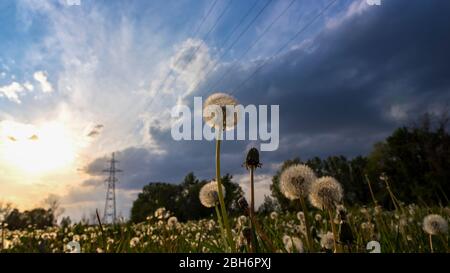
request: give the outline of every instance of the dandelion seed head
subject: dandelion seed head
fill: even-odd
[[[157,219],[161,219],[164,218],[165,212],[166,214],[166,209],[163,207],[158,208],[155,212],[154,215]]]
[[[296,237],[291,237],[287,235],[284,235],[283,237],[283,241],[286,251],[290,253],[295,253],[293,252],[299,253],[304,253],[303,244],[300,238]]]
[[[322,221],[322,217],[321,214],[316,214],[315,216],[315,220],[318,222]]]
[[[322,209],[332,209],[336,207],[336,205],[340,203],[343,197],[343,190],[341,185],[336,179],[332,177],[326,176],[327,177],[322,177],[318,179],[312,184],[309,197],[311,204],[317,208]]]
[[[270,217],[273,221],[274,220],[278,218],[278,213],[274,211],[270,213]]]
[[[210,126],[217,129],[223,128],[225,130],[230,130],[237,126],[239,114],[233,110],[235,110],[234,106],[238,105],[238,101],[233,97],[227,94],[223,93],[214,93],[208,97],[205,101],[203,109],[203,117],[205,122]],[[231,110],[228,106],[233,106]],[[221,121],[218,117],[222,117]]]
[[[305,197],[308,195],[311,185],[316,178],[314,171],[306,165],[301,164],[297,164],[289,167],[285,169],[282,173],[280,177],[280,189],[283,194],[287,198],[291,200],[299,199],[301,197]]]
[[[218,184],[217,182],[213,180],[202,187],[199,194],[199,199],[203,206],[210,208],[216,206],[219,201],[218,190]],[[225,196],[225,188],[222,184],[222,191],[224,198]]]
[[[298,214],[296,215],[298,220],[302,222],[306,221],[305,220],[305,217],[304,212],[300,211],[296,213]]]
[[[328,250],[330,250],[334,248],[334,237],[332,232],[327,232],[327,233],[322,235],[321,238],[320,243],[322,247]]]
[[[136,247],[139,243],[140,239],[137,237],[133,237],[130,241],[130,247],[132,248]]]
[[[448,223],[442,216],[435,214],[431,214],[427,216],[426,216],[423,221],[423,228],[425,232],[431,235],[446,234],[447,234],[448,230]]]
[[[177,217],[173,216],[169,218],[167,222],[167,223],[169,227],[173,227],[176,226],[177,222],[178,224],[178,220]]]

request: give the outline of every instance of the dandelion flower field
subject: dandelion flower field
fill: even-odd
[[[216,220],[206,219],[181,223],[166,210],[161,209],[140,224],[122,224],[103,226],[103,233],[100,227],[78,224],[68,227],[53,227],[41,230],[30,227],[24,230],[9,231],[6,226],[3,234],[4,242],[4,253],[53,253],[72,252],[69,242],[77,242],[80,246],[80,252],[87,253],[148,253],[152,252],[173,253],[220,253],[228,250],[223,247],[220,228]],[[382,253],[424,253],[431,252],[429,239],[430,238],[424,218],[431,212],[442,216],[448,224],[450,216],[450,208],[422,208],[415,205],[403,206],[400,211],[385,211],[378,207],[364,207],[351,209],[347,213],[348,222],[355,239],[350,249],[342,244],[337,244],[341,252],[372,252],[366,248],[369,241],[379,241]],[[258,252],[292,253],[297,252],[333,252],[333,236],[327,216],[322,211],[311,211],[306,215],[302,213],[287,213],[273,212],[269,215],[258,217],[258,221],[266,237],[258,240]],[[245,253],[250,251],[249,244],[245,231],[249,226],[249,217],[242,215],[231,219],[232,232],[237,252]],[[448,252],[448,226],[445,233],[432,235],[433,252]],[[313,242],[312,248],[307,247],[304,217],[308,217],[311,222]],[[334,224],[339,227],[339,219],[333,219]]]

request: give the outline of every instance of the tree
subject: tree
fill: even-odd
[[[8,203],[0,202],[0,218],[6,219],[5,218],[10,214],[13,209],[13,207],[12,203],[6,202]]]
[[[167,183],[158,182],[156,183],[151,183],[143,187],[143,191],[139,194],[137,199],[133,203],[131,211],[131,221],[136,222],[144,221],[146,217],[153,214],[155,210],[161,207],[165,207],[168,211],[175,211],[177,207],[177,202],[180,196],[181,190],[181,186]]]
[[[60,206],[60,197],[54,194],[49,194],[43,201],[43,207],[47,209],[53,213],[55,224],[59,216],[60,216],[64,213],[65,209]]]
[[[265,195],[263,205],[262,203],[258,209],[258,214],[268,214],[272,212],[273,211],[278,210],[279,205],[278,205],[276,200],[267,195]]]
[[[178,185],[166,183],[151,183],[145,186],[134,202],[131,211],[131,221],[136,222],[144,221],[147,217],[153,214],[156,209],[163,207],[170,211],[181,221],[194,220],[209,217],[214,213],[213,209],[202,206],[199,200],[199,193],[204,184],[210,182],[205,180],[201,181],[195,177],[194,173],[189,173],[184,179],[182,183]],[[229,213],[234,214],[239,213],[239,209],[236,201],[243,196],[243,192],[239,185],[231,181],[233,177],[228,174],[222,177],[222,183],[226,190],[225,201]]]
[[[380,175],[383,174],[387,177],[391,188],[397,198],[404,202],[420,202],[430,204],[440,204],[447,205],[450,192],[450,185],[448,182],[450,179],[450,137],[446,129],[448,119],[444,118],[435,123],[430,115],[425,115],[420,125],[399,128],[390,136],[384,141],[376,144],[370,156],[369,154],[367,172],[369,173],[371,180],[376,181],[380,184]],[[382,201],[389,204],[389,198],[384,194]]]
[[[70,226],[72,222],[70,217],[68,216],[66,216],[62,218],[60,224],[61,228],[65,228]]]
[[[26,228],[30,225],[35,227],[39,229],[43,229],[54,225],[54,217],[52,211],[41,208],[36,208],[29,211],[25,211],[22,213],[17,209],[13,209],[6,218],[5,221],[8,224],[8,228],[12,230],[18,229],[22,229]]]

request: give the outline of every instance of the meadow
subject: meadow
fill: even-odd
[[[206,219],[181,223],[166,210],[160,209],[146,221],[138,224],[119,224],[100,227],[99,225],[92,226],[77,224],[67,227],[52,227],[41,230],[30,227],[24,230],[9,231],[6,227],[3,233],[3,252],[12,253],[46,253],[77,252],[76,243],[80,245],[79,251],[85,253],[135,253],[156,252],[171,253],[175,252],[192,253],[224,252],[228,250],[223,246],[219,224],[213,219]],[[423,220],[430,212],[442,215],[447,221],[450,217],[450,208],[422,208],[415,205],[403,206],[399,211],[385,211],[378,207],[368,207],[354,208],[348,211],[347,217],[354,239],[350,247],[342,244],[338,244],[339,252],[372,252],[366,248],[370,241],[379,241],[381,253],[424,253],[431,252],[430,243],[431,238],[434,252],[448,252],[448,234],[429,235],[423,228]],[[262,238],[258,237],[258,252],[277,252],[282,253],[303,252],[333,252],[333,236],[327,216],[322,211],[311,211],[306,215],[301,212],[291,213],[273,212],[269,215],[258,217],[258,221],[263,233]],[[250,241],[245,231],[249,226],[249,216],[242,215],[231,219],[233,238],[236,245],[235,252],[250,252]],[[312,222],[313,243],[312,249],[307,246],[304,219],[305,215]],[[339,219],[333,219],[333,224],[339,227]]]

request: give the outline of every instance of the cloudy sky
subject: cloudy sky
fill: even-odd
[[[178,104],[192,105],[194,96],[206,97],[216,91],[232,93],[243,105],[280,105],[280,144],[278,150],[261,154],[263,165],[257,176],[257,204],[269,190],[270,179],[283,160],[299,156],[303,158],[341,154],[351,157],[369,152],[374,142],[381,140],[395,128],[426,112],[440,112],[450,101],[450,1],[382,0],[379,6],[368,5],[365,0],[251,0],[245,1],[231,0],[131,1],[81,0],[78,6],[74,0],[4,0],[0,5],[0,201],[8,201],[23,209],[38,205],[49,194],[59,195],[67,214],[76,219],[104,206],[105,186],[103,173],[108,155],[115,151],[124,173],[119,176],[118,211],[127,217],[133,200],[144,185],[152,181],[178,183],[192,170],[201,180],[214,177],[214,143],[207,141],[175,141],[171,136],[171,109]],[[230,173],[247,190],[246,171],[241,167],[247,148],[260,145],[259,141],[224,141],[222,173]]]

